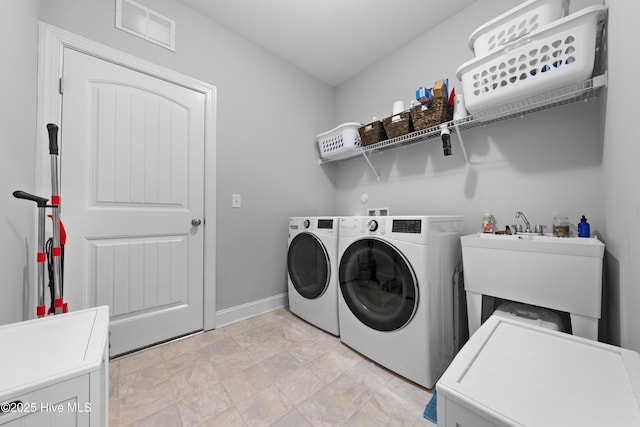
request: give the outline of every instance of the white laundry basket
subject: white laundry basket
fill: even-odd
[[[347,157],[349,153],[362,146],[361,139],[358,130],[361,124],[357,123],[344,123],[329,131],[323,133],[316,136],[321,157],[325,159],[333,159],[343,157]]]
[[[548,329],[564,332],[564,328],[560,316],[553,311],[530,305],[509,301],[502,304],[494,311],[493,316],[508,318],[517,321],[538,326]]]
[[[599,22],[603,21],[607,10],[605,6],[592,6],[558,20],[484,57],[471,60],[460,66],[457,71],[457,76],[462,81],[466,109],[479,120],[487,116],[485,111],[525,98],[563,87],[589,79],[593,71]]]
[[[469,48],[475,53],[476,57],[481,57],[540,28],[567,15],[569,8],[569,0],[528,0],[479,27],[472,33],[469,39]]]

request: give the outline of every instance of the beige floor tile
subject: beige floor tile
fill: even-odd
[[[191,352],[179,354],[172,358],[163,362],[163,364],[167,372],[173,372],[180,371],[201,363],[209,359],[210,353],[204,348],[199,348]]]
[[[278,336],[271,336],[268,340],[252,342],[247,343],[244,348],[252,359],[257,363],[261,362],[274,356],[282,352],[286,348],[284,340]]]
[[[272,381],[276,381],[279,379],[288,377],[304,365],[288,352],[286,351],[281,351],[275,355],[262,361],[258,365],[263,371]]]
[[[248,399],[238,404],[237,406],[244,419],[249,426],[268,426],[281,418],[293,408],[293,403],[274,385],[271,386]]]
[[[359,426],[373,426],[378,425],[435,427],[421,416],[432,392],[406,380],[367,359],[340,342],[339,338],[325,332],[282,308],[259,316],[112,360],[109,365],[115,393],[110,400],[110,425],[114,427],[134,425],[209,426]]]
[[[396,419],[392,418],[385,413],[380,406],[379,402],[373,399],[370,399],[351,417],[347,421],[344,425],[356,427],[377,427],[400,426],[404,426],[405,424],[400,422]]]
[[[119,365],[119,375],[125,374],[157,363],[163,361],[161,352],[157,350],[159,348],[157,347],[147,349],[115,359]]]
[[[197,352],[201,347],[196,337],[198,335],[192,335],[165,344],[159,347],[162,353],[162,356],[165,361],[170,360],[181,355]]]
[[[132,423],[127,425],[126,427],[174,427],[182,425],[177,406],[175,404],[164,408],[152,414]]]
[[[424,418],[423,414],[411,425],[414,427],[437,427],[437,425]]]
[[[315,426],[320,425],[337,425],[346,422],[359,408],[354,407],[353,402],[345,400],[343,396],[337,395],[329,389],[325,387],[301,403],[297,405],[297,409]]]
[[[297,359],[304,364],[307,364],[318,358],[328,352],[330,350],[307,338],[303,338],[296,342],[288,341],[285,345],[287,350]]]
[[[397,375],[383,367],[372,361],[368,359],[363,359],[353,366],[363,371],[368,375],[377,378],[379,383],[386,384],[392,381]]]
[[[237,407],[233,406],[225,411],[213,417],[203,421],[197,426],[202,427],[213,427],[217,426],[224,427],[243,427],[247,425],[244,421]]]
[[[115,378],[116,378],[120,375],[122,360],[124,358],[118,358],[110,360],[109,365],[109,373],[110,377]]]
[[[228,336],[224,338],[215,343],[211,345],[206,346],[202,349],[211,357],[219,358],[223,358],[226,356],[233,355],[244,352],[244,349],[238,345],[238,343],[232,338]]]
[[[252,330],[258,327],[264,323],[264,319],[266,315],[260,315],[246,319],[227,325],[221,326],[223,327],[219,328],[229,335],[233,335],[241,333]]]
[[[113,421],[113,425],[117,425],[119,418],[119,377],[110,375],[110,378],[111,394],[109,397],[109,420]],[[110,363],[110,369],[111,367],[111,361]]]
[[[428,390],[413,383],[395,374],[394,378],[389,381],[387,389],[397,396],[399,400],[411,403],[418,410],[423,411],[426,405],[429,401],[432,395],[434,390]]]
[[[326,383],[313,373],[311,369],[307,367],[302,367],[289,375],[281,378],[276,381],[276,383],[280,390],[296,405],[300,403],[314,394],[322,388]]]
[[[271,427],[312,427],[312,425],[297,409],[293,409],[284,416],[272,424],[271,423]]]
[[[222,379],[222,382],[232,399],[237,403],[242,402],[272,385],[273,381],[267,376],[259,366],[255,365],[254,366]]]
[[[169,379],[169,375],[162,361],[158,363],[121,375],[118,380],[118,390],[119,396],[124,397],[135,394],[141,394],[153,389],[159,384],[165,382]]]
[[[327,382],[331,381],[356,364],[361,360],[357,355],[349,350],[337,348],[326,352],[313,361],[314,367],[314,372],[322,379]]]
[[[174,403],[174,396],[169,381],[165,381],[148,390],[141,392],[119,397],[119,421],[120,425],[127,425],[131,423],[142,419]]]
[[[251,367],[255,366],[257,362],[253,359],[249,353],[243,349],[235,353],[226,355],[222,357],[209,356],[209,362],[214,369],[218,376],[222,379],[226,378]]]
[[[206,388],[201,390],[194,390],[190,393],[177,401],[178,408],[183,425],[188,426],[196,425],[206,420],[214,417],[233,407],[233,402],[220,381],[215,381]]]
[[[380,382],[375,378],[368,377],[358,370],[350,369],[336,378],[335,380],[325,386],[323,389],[329,391],[333,396],[350,403],[353,408],[353,412],[360,408],[363,404],[373,396],[380,384]]]
[[[382,388],[375,393],[373,397],[368,403],[375,405],[386,415],[393,420],[397,420],[400,425],[408,426],[412,426],[418,418],[423,416],[424,410],[429,400],[428,398],[419,404],[410,400],[406,400],[391,391],[387,388]]]
[[[197,362],[188,367],[173,373],[170,378],[175,397],[179,399],[187,396],[195,390],[200,390],[208,388],[210,384],[219,380],[219,375],[210,363],[206,359],[203,361]]]
[[[223,329],[213,329],[215,330],[206,331],[196,335],[195,340],[203,347],[216,343],[228,337],[226,333]]]
[[[254,329],[231,335],[231,336],[236,343],[242,347],[245,348],[250,345],[258,343],[262,343],[270,340],[271,337],[275,331],[269,329],[269,333],[265,333],[265,326]],[[267,325],[267,329],[271,327],[271,325]]]

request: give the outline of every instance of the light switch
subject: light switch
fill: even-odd
[[[232,208],[240,208],[241,206],[241,195],[239,194],[232,194]]]

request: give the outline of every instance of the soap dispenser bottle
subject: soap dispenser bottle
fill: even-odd
[[[590,225],[587,221],[585,215],[582,215],[582,217],[579,224],[578,225],[578,233],[579,237],[583,237],[588,238],[590,237]]]

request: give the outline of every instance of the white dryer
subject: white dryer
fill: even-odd
[[[340,219],[339,236],[339,312],[341,341],[368,358],[422,386],[432,388],[455,355],[453,298],[454,272],[461,261],[460,237],[463,225],[461,216],[391,216],[387,217],[346,217]]]
[[[310,323],[334,335],[339,336],[337,292],[337,258],[339,218],[335,217],[290,217],[289,222],[289,240],[287,261],[288,269],[288,294],[290,311]]]

